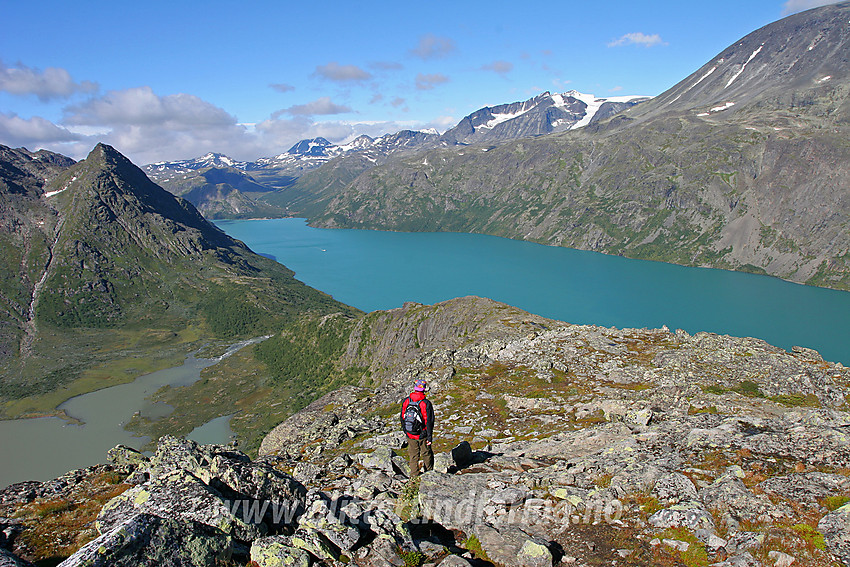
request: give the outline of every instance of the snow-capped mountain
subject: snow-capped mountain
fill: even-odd
[[[255,162],[256,168],[273,169],[291,169],[293,173],[315,168],[337,157],[358,154],[374,163],[379,160],[401,151],[421,148],[438,142],[439,134],[435,131],[419,131],[404,130],[392,134],[388,134],[374,139],[366,135],[362,135],[344,144],[336,145],[321,137],[299,141],[286,152],[273,157],[261,158]]]
[[[625,96],[600,98],[573,90],[562,94],[547,92],[525,101],[483,108],[467,116],[442,136],[442,140],[449,144],[465,144],[498,142],[578,128],[609,117],[649,98],[644,96]]]

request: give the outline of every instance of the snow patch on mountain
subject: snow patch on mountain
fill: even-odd
[[[726,84],[725,88],[727,88],[742,74],[749,63],[760,53],[764,46],[763,42],[750,56],[740,69]]]

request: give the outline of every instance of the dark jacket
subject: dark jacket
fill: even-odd
[[[400,418],[403,430],[404,426],[403,418],[405,411],[410,403],[418,403],[425,425],[424,431],[419,436],[404,432],[410,439],[424,439],[428,441],[432,441],[433,431],[435,419],[433,407],[432,403],[426,399],[425,394],[421,392],[413,392],[410,396],[403,401],[401,411]]]

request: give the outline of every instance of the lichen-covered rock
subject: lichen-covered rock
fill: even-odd
[[[305,550],[291,545],[289,536],[268,536],[254,541],[251,546],[250,555],[252,561],[257,563],[261,567],[310,567],[311,561],[310,555]]]
[[[365,468],[373,470],[377,470],[392,474],[393,470],[393,451],[388,447],[382,446],[377,448],[371,453],[363,454],[360,464]]]
[[[659,501],[665,504],[677,504],[683,501],[696,501],[698,498],[697,490],[692,481],[686,475],[679,473],[670,473],[663,476],[657,480],[652,491],[653,495],[657,497]]]
[[[783,517],[784,513],[773,505],[769,499],[762,495],[756,495],[744,485],[739,475],[743,475],[742,470],[727,472],[709,486],[700,490],[699,495],[706,507],[720,514],[727,526],[736,528],[741,521],[762,522],[770,522]]]
[[[819,532],[823,535],[828,550],[845,565],[850,565],[850,503],[848,503],[825,515],[819,522],[817,528]]]
[[[472,463],[473,455],[470,444],[466,441],[463,441],[449,451],[435,454],[434,470],[441,473],[456,472],[466,467]]]
[[[300,509],[306,494],[306,488],[290,476],[276,469],[267,463],[235,460],[219,455],[214,455],[209,466],[209,485],[231,499],[249,499],[262,502],[272,502],[290,507],[294,510]],[[293,524],[291,518],[285,523]]]
[[[471,567],[471,563],[462,557],[455,555],[450,555],[441,561],[438,565],[440,567]]]
[[[392,538],[386,535],[381,534],[366,546],[362,548],[358,551],[358,564],[367,567],[404,567],[406,563],[399,553],[399,548]]]
[[[760,488],[767,494],[774,494],[793,501],[802,502],[815,502],[819,499],[846,494],[850,488],[850,478],[842,475],[817,472],[809,472],[807,473],[793,473],[789,475],[772,477],[759,484]]]
[[[711,533],[715,533],[716,529],[713,518],[709,512],[703,507],[702,503],[691,501],[686,501],[656,512],[648,518],[648,522],[653,526],[657,528],[669,528],[684,527],[695,531],[700,530],[706,530]]]
[[[231,537],[221,531],[199,523],[144,514],[137,514],[128,518],[86,545],[62,563],[61,567],[153,567],[157,566],[174,567],[205,567],[230,558],[232,547]]]
[[[96,524],[99,531],[103,533],[110,531],[116,526],[139,514],[147,514],[164,518],[176,518],[209,526],[245,541],[251,541],[262,535],[267,529],[261,522],[262,518],[250,517],[250,513],[240,515],[238,507],[222,498],[221,494],[188,473],[179,469],[167,474],[163,473],[148,483],[133,488],[114,498],[103,507],[98,516]]]
[[[350,551],[359,541],[361,534],[357,527],[351,524],[340,510],[342,504],[337,501],[332,501],[325,493],[316,492],[308,495],[308,502],[306,510],[298,519],[298,527],[304,530],[318,532],[343,551]]]
[[[552,567],[553,558],[546,542],[515,526],[502,526],[498,528],[487,524],[479,524],[474,527],[474,532],[488,558],[495,563],[509,567]]]
[[[553,563],[553,557],[551,552],[545,544],[530,539],[525,541],[517,554],[517,564],[523,567],[551,567]]]
[[[118,445],[107,452],[107,460],[114,465],[129,470],[133,470],[148,463],[148,458],[140,452],[130,447],[123,445]]]

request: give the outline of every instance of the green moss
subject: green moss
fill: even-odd
[[[793,530],[809,544],[819,550],[824,551],[826,550],[826,546],[823,534],[822,534],[813,527],[807,524],[799,523],[790,527]]]

